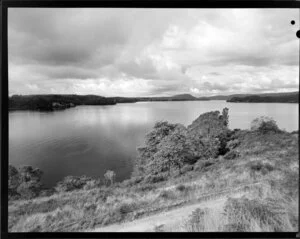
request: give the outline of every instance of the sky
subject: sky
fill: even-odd
[[[8,17],[9,94],[92,94],[104,96],[168,96],[185,93],[197,96],[226,95],[238,93],[261,93],[299,91],[299,40],[296,36],[296,32],[299,28],[299,9],[156,9],[70,8],[9,8]],[[296,24],[291,26],[291,20],[295,20]]]

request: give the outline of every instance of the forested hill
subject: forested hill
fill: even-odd
[[[263,96],[259,95],[252,95],[241,97],[233,97],[228,99],[227,102],[245,102],[262,103],[266,103],[264,102],[271,103],[298,103],[299,101],[299,92],[294,92],[290,93],[277,95],[267,95]]]
[[[115,100],[99,96],[93,95],[51,95],[14,95],[11,97],[9,97],[9,110],[40,110],[49,111],[57,109],[63,109],[76,106],[77,105],[111,105],[116,104]]]
[[[94,95],[66,95],[51,94],[47,95],[14,95],[9,98],[9,110],[40,110],[49,111],[59,109],[64,109],[78,105],[113,105],[119,103],[133,103],[141,101],[188,101],[201,100],[189,94],[184,94],[171,96],[161,97],[105,97]]]

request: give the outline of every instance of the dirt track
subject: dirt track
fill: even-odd
[[[208,208],[214,209],[214,213],[220,213],[223,211],[223,207],[228,197],[240,197],[250,192],[241,188],[237,188],[237,191],[233,190],[230,194],[225,195],[221,195],[217,198],[210,197],[211,199],[207,201],[205,200],[199,200],[199,202],[183,206],[179,208],[173,209],[169,211],[159,213],[139,219],[133,221],[110,225],[92,230],[92,232],[151,232],[155,231],[155,227],[160,225],[164,225],[163,227],[164,231],[178,231],[176,232],[185,231],[182,224],[195,209],[200,208]],[[255,183],[256,186],[262,183]]]

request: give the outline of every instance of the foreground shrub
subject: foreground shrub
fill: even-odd
[[[232,160],[238,158],[239,157],[239,153],[235,151],[229,151],[228,153],[224,155],[224,159],[228,160]]]
[[[283,231],[287,231],[292,230],[290,222],[284,206],[282,202],[278,198],[277,200],[268,198],[263,200],[255,199],[251,200],[246,198],[241,198],[235,199],[229,198],[226,203],[224,209],[228,222],[229,223],[225,226],[225,230],[230,231],[253,231],[257,230],[257,229],[261,231],[268,230],[276,232]]]
[[[136,188],[136,191],[146,192],[147,191],[151,191],[156,189],[156,186],[152,184],[145,184],[147,185],[143,185],[141,186]]]
[[[92,181],[93,181],[93,179],[89,177],[85,176],[66,176],[62,181],[58,182],[56,188],[55,186],[56,191],[61,192],[66,192],[75,190],[82,189]]]
[[[196,164],[194,166],[194,171],[206,171],[217,162],[212,159],[208,159],[210,160],[198,160]]]
[[[205,228],[204,223],[205,218],[206,210],[198,208],[197,209],[193,211],[191,215],[190,215],[188,220],[186,223],[185,227],[188,232],[203,232]]]
[[[275,120],[274,120],[270,117],[263,116],[258,118],[257,118],[252,121],[251,126],[251,130],[254,131],[258,131],[263,133],[272,132],[281,132],[281,131],[278,127]]]
[[[112,184],[113,186],[113,184],[115,180],[116,176],[115,172],[111,170],[107,170],[105,174],[104,175],[105,183],[106,185],[109,181],[111,186]]]
[[[232,150],[236,148],[236,147],[240,145],[241,142],[237,139],[233,139],[235,140],[232,140],[228,142],[227,143],[226,148],[227,146],[228,150]]]
[[[192,189],[190,188],[192,187],[188,186],[182,184],[180,184],[176,186],[176,190],[183,194],[188,194],[188,192]]]
[[[164,232],[164,230],[165,224],[161,224],[154,227],[154,232]]]
[[[169,190],[163,190],[159,195],[159,197],[166,199],[174,199],[175,197],[175,195],[173,191]]]
[[[40,194],[43,189],[43,185],[41,182],[41,178],[43,174],[43,173],[40,169],[36,168],[35,169],[30,166],[24,166],[22,167],[18,170],[10,164],[8,174],[9,178],[8,183],[8,193],[9,199],[20,199],[18,198],[27,199],[31,199],[40,195]]]
[[[271,164],[267,163],[263,163],[259,161],[257,162],[252,162],[250,165],[250,167],[251,171],[256,172],[260,172],[264,175],[268,173],[269,172],[274,170],[274,168]]]
[[[121,213],[120,214],[124,216],[125,215],[134,211],[137,207],[137,205],[133,202],[131,203],[123,203],[119,206],[117,210]]]
[[[167,179],[166,175],[162,174],[158,174],[160,175],[148,175],[144,180],[145,183],[156,183],[164,181]]]
[[[181,169],[181,173],[184,174],[185,173],[193,170],[193,166],[191,165],[186,165]]]

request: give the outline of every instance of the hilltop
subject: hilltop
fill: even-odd
[[[299,165],[298,132],[287,132],[279,129],[274,120],[267,118],[262,118],[252,121],[251,130],[228,130],[229,112],[226,108],[221,112],[215,111],[202,114],[188,126],[164,122],[157,122],[151,132],[146,135],[144,145],[138,148],[138,155],[131,178],[122,182],[113,182],[113,174],[106,174],[108,180],[69,176],[59,182],[55,188],[47,191],[39,184],[42,174],[40,170],[29,167],[17,169],[10,165],[9,196],[9,232],[30,231],[34,232],[71,231],[193,231],[298,231],[298,197]]]

